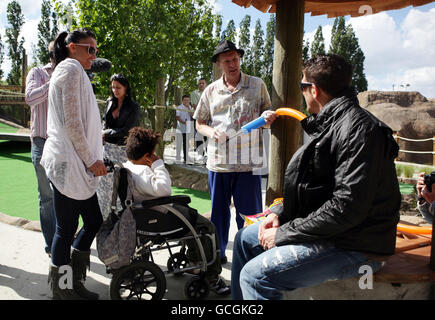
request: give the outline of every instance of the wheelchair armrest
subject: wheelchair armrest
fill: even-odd
[[[172,196],[157,198],[158,199],[146,200],[142,201],[142,204],[143,208],[147,208],[160,205],[169,204],[176,204],[185,205],[190,204],[191,200],[189,196],[181,195],[175,195],[177,196]]]

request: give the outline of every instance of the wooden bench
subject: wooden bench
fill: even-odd
[[[398,232],[396,240],[396,253],[388,259],[383,267],[379,272],[375,274],[375,281],[381,282],[398,283],[406,283],[423,282],[427,281],[431,282],[435,282],[435,271],[430,269],[429,265],[431,248],[431,237],[425,236],[404,234],[400,232]]]
[[[301,288],[291,291],[284,292],[284,299],[304,299],[327,300],[394,300],[435,299],[435,271],[430,268],[431,245],[432,239],[430,236],[426,236],[406,234],[398,231],[396,241],[396,247],[395,254],[388,259],[385,264],[373,277],[373,289],[361,289],[359,285],[360,278],[353,278],[337,281],[330,281],[316,286],[305,288]]]

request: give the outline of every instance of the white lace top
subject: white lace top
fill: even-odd
[[[103,155],[101,118],[96,100],[89,78],[80,63],[76,59],[67,58],[58,65],[52,75],[49,89],[47,131],[48,138],[45,144],[41,164],[45,168],[48,178],[63,195],[78,200],[84,200],[93,196],[98,186],[99,178],[94,176],[88,168],[98,160],[102,160]]]

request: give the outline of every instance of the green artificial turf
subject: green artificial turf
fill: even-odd
[[[30,143],[24,142],[0,141],[0,212],[13,216],[21,217],[30,220],[39,220],[37,184],[34,168],[31,162],[30,147]],[[191,201],[190,206],[198,210],[200,214],[210,212],[211,208],[210,193],[195,190],[173,187],[172,192],[173,195],[187,195],[191,197]],[[400,183],[400,190],[402,194],[410,194],[414,192],[414,186],[411,184],[404,184]]]
[[[415,185],[411,184],[400,183],[399,186],[401,194],[411,194],[415,192],[414,190],[414,186]]]
[[[31,161],[30,146],[30,142],[0,141],[0,212],[4,213],[11,216],[21,217],[30,220],[39,220],[39,212],[37,186],[37,181],[33,165]],[[190,205],[197,210],[201,214],[211,211],[210,197],[208,192],[204,192],[193,190],[173,187],[173,195],[178,195],[182,194],[191,196],[191,201]]]
[[[4,123],[0,122],[0,132],[7,133],[14,133],[18,131],[18,129],[14,127],[8,125]]]

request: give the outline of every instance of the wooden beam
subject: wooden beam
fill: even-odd
[[[156,83],[156,98],[155,121],[155,131],[161,133],[162,138],[164,134],[164,118],[166,102],[165,99],[165,78],[159,78]],[[157,146],[156,154],[163,160],[164,146],[163,138],[162,139],[161,137],[160,142]]]
[[[213,63],[213,81],[215,81],[219,79],[221,76],[222,78],[222,72],[218,67],[216,63]]]
[[[27,103],[23,100],[0,100],[0,105],[26,105]]]
[[[294,1],[279,1],[276,5],[276,28],[274,52],[273,75],[273,79],[272,104],[275,109],[282,107],[290,107],[299,110],[302,104],[302,99],[299,84],[302,77],[302,44],[304,28],[304,0],[296,0]],[[275,198],[282,197],[283,191],[283,182],[285,170],[292,155],[301,145],[302,134],[300,125],[298,121],[292,118],[286,117],[279,117],[274,123],[271,128],[271,140],[269,162],[269,176],[266,194],[266,205],[270,205]]]

